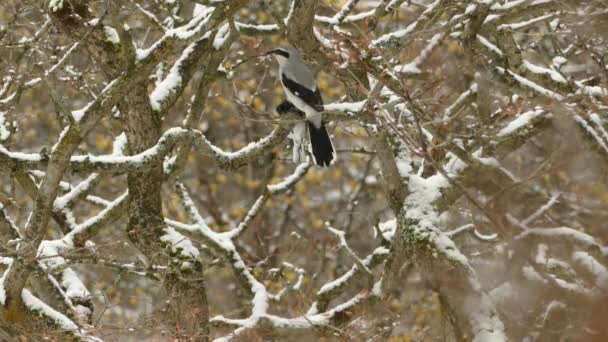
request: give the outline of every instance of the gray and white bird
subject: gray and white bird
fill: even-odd
[[[282,103],[276,110],[280,112],[287,112],[292,106],[305,114],[306,122],[297,123],[290,135],[294,143],[293,158],[295,162],[302,162],[305,157],[304,148],[306,144],[307,133],[315,163],[320,166],[327,167],[336,159],[336,153],[332,142],[326,129],[322,115],[324,109],[321,95],[312,72],[304,62],[296,49],[291,47],[281,47],[267,52],[274,55],[279,65],[279,77],[285,93],[287,101]]]

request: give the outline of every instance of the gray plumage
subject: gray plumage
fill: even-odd
[[[293,162],[302,162],[305,156],[304,147],[310,146],[312,154],[317,165],[327,167],[336,159],[335,149],[322,119],[322,114],[324,110],[323,101],[315,80],[314,75],[302,59],[298,51],[289,45],[268,52],[275,56],[279,65],[279,78],[284,89],[287,103],[306,115],[306,123],[300,122],[295,125],[289,137],[294,141]],[[284,110],[289,106],[281,105]],[[310,145],[305,143],[310,140]]]
[[[293,80],[297,80],[297,82],[306,87],[312,91],[314,91],[317,89],[316,82],[314,76],[312,72],[305,63],[299,53],[295,48],[288,46],[284,46],[280,48],[289,52],[290,56],[283,65],[280,65],[280,72],[283,73]]]

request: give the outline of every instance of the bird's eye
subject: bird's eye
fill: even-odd
[[[280,49],[277,49],[273,50],[274,53],[288,59],[289,57],[289,53],[287,51]]]

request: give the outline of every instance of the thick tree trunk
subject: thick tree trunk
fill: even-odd
[[[161,190],[164,176],[162,160],[148,170],[128,173],[129,205],[129,214],[127,232],[130,240],[145,256],[149,265],[167,265],[170,259],[159,238],[164,234],[165,225],[162,210]],[[175,338],[188,338],[204,342],[208,337],[208,309],[202,265],[199,260],[191,260],[191,267],[185,271],[179,264],[172,264],[163,282],[168,298],[165,314],[165,325]],[[162,133],[162,123],[159,113],[151,109],[145,83],[135,86],[128,99],[123,114],[130,154],[137,154],[155,145]]]
[[[147,256],[153,256],[158,250],[160,243],[159,239],[163,232],[164,224],[161,212],[162,208],[161,189],[163,177],[162,162],[159,162],[148,170],[128,173],[129,205],[129,220],[127,230],[129,238],[142,253]],[[161,120],[149,105],[146,84],[136,85],[127,100],[127,109],[123,119],[128,141],[129,153],[134,154],[139,153],[156,144],[161,135]],[[158,262],[157,257],[153,257],[148,260],[149,264]]]

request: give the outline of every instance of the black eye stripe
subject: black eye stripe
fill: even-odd
[[[280,55],[286,58],[289,58],[289,53],[287,51],[279,49],[276,49],[271,51],[275,54],[276,54]]]

